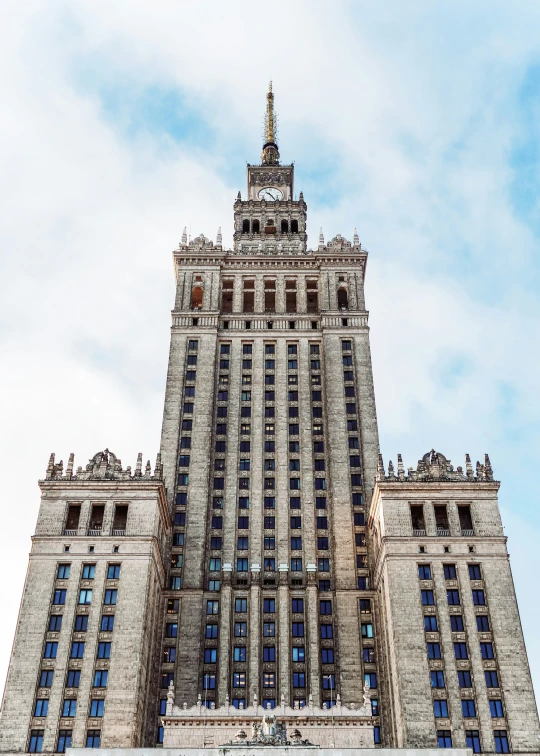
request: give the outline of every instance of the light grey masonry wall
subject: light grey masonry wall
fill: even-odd
[[[540,734],[538,717],[497,500],[498,482],[407,481],[394,478],[395,482],[381,481],[376,483],[370,514],[370,526],[375,552],[375,587],[379,592],[383,622],[385,660],[388,670],[384,683],[391,710],[395,744],[404,747],[426,747],[435,745],[436,729],[450,729],[455,747],[465,747],[465,729],[479,729],[483,751],[494,752],[493,729],[507,730],[511,752],[537,754]],[[437,537],[434,525],[434,504],[447,504],[451,536]],[[423,504],[427,537],[413,537],[410,504]],[[460,535],[458,505],[470,505],[475,535]],[[449,720],[435,720],[431,699],[448,699]],[[429,669],[444,669],[446,687],[442,690],[430,690]],[[477,718],[464,721],[461,709],[461,698],[474,698]],[[500,720],[490,717],[489,698],[502,698],[505,716]],[[426,645],[429,640],[441,643],[442,660],[428,661]],[[424,633],[423,614],[437,615],[438,633]],[[479,649],[482,641],[493,642],[496,660],[483,660]],[[484,670],[498,670],[500,688],[486,688]],[[458,670],[470,670],[473,689],[459,689]],[[463,615],[464,633],[452,633],[449,622],[452,614]],[[435,606],[421,606],[420,595],[421,589],[432,589],[435,596]],[[455,659],[454,644],[458,640],[467,644],[468,660]],[[418,575],[418,564],[430,564],[433,579],[421,582]],[[472,589],[485,590],[486,606],[474,606],[472,598]],[[486,633],[479,632],[476,623],[478,613],[489,617],[490,630]],[[459,606],[447,604],[447,589],[458,589],[460,598]],[[444,580],[444,564],[456,564],[456,580]],[[482,580],[470,579],[468,564],[480,564]]]
[[[73,729],[73,745],[85,745],[87,727],[101,729],[104,739],[110,746],[126,747],[141,745],[145,726],[146,695],[156,694],[149,682],[153,675],[152,653],[157,641],[155,621],[163,586],[164,568],[158,531],[169,529],[162,482],[138,481],[41,481],[42,498],[8,674],[0,719],[0,752],[25,752],[31,728],[44,730],[44,751],[55,751],[59,728]],[[126,536],[64,536],[62,531],[68,505],[74,502],[102,503],[112,513],[115,503],[130,504]],[[91,697],[105,697],[104,718],[87,721]],[[94,668],[109,668],[108,689],[92,689]],[[60,717],[64,697],[77,698],[77,713],[74,719],[64,720]],[[32,716],[36,697],[49,698],[48,717],[36,719]],[[112,642],[111,660],[95,660],[99,640]],[[65,691],[68,669],[81,670],[80,688]],[[107,613],[115,614],[114,632],[100,633],[101,615]],[[85,614],[89,617],[87,633],[75,633],[73,629],[76,613]],[[54,670],[52,688],[37,688],[41,669]],[[85,650],[83,659],[69,659],[72,641],[85,641]],[[102,605],[105,588],[118,589],[118,602],[112,607]],[[42,659],[45,641],[58,642],[57,659]],[[63,615],[61,632],[47,632],[50,613]],[[78,605],[80,588],[92,588],[92,603],[88,606]],[[57,606],[51,604],[55,587],[67,590],[65,604]],[[119,580],[107,580],[107,564],[122,564]],[[57,580],[57,568],[62,562],[71,564],[69,579]],[[96,564],[95,577],[89,581],[82,578],[83,564]]]

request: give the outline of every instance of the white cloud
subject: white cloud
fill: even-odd
[[[103,2],[45,3],[8,3],[11,12],[0,32],[3,85],[0,189],[2,200],[0,223],[1,453],[5,468],[2,561],[12,578],[1,585],[5,622],[0,635],[0,680],[5,670],[38,502],[36,478],[43,474],[50,450],[65,458],[73,450],[79,465],[105,444],[133,465],[138,450],[153,458],[158,446],[173,290],[170,249],[178,243],[184,224],[213,237],[220,224],[229,243],[232,235],[232,203],[239,187],[231,184],[227,146],[245,149],[244,160],[257,161],[265,85],[274,76],[284,160],[296,158],[299,181],[312,182],[308,171],[322,162],[313,145],[336,157],[345,174],[339,194],[309,206],[311,241],[322,224],[328,238],[338,231],[349,236],[355,224],[371,253],[367,279],[379,420],[385,457],[402,451],[408,465],[434,444],[458,465],[465,450],[477,456],[489,450],[497,474],[503,475],[505,511],[519,512],[506,523],[522,552],[514,564],[518,592],[526,595],[527,573],[521,554],[535,555],[534,543],[522,535],[533,519],[533,498],[523,484],[523,458],[532,465],[538,450],[538,357],[534,345],[540,310],[529,283],[538,273],[536,237],[516,215],[509,193],[514,171],[508,159],[521,131],[517,92],[528,64],[535,62],[539,7],[482,3],[458,12],[447,2],[429,10],[386,5],[310,2],[260,4]],[[210,122],[215,140],[205,154],[149,127],[130,137],[108,117],[95,89],[82,87],[81,71],[94,80],[140,91],[153,86],[177,91]],[[540,645],[529,605],[521,611],[537,688],[540,683]]]

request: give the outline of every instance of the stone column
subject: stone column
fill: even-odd
[[[279,697],[284,696],[287,703],[291,704],[291,677],[290,673],[291,667],[290,660],[291,654],[290,643],[289,620],[290,598],[288,582],[288,565],[283,564],[279,566],[278,608],[279,614],[278,644],[279,664],[279,686],[278,691]]]
[[[316,571],[316,564],[307,564],[307,571],[306,607],[305,612],[307,635],[306,647],[308,667],[309,691],[313,697],[313,702],[315,706],[321,706],[321,675],[317,602]]]
[[[307,309],[306,281],[305,276],[304,276],[297,276],[297,313],[306,313]]]
[[[232,277],[234,282],[233,293],[233,305],[232,309],[233,313],[241,313],[243,310],[243,281],[242,276],[236,275]]]
[[[249,627],[249,671],[247,705],[250,705],[255,695],[260,701],[260,672],[262,656],[261,651],[262,640],[261,635],[261,589],[260,585],[261,577],[261,570],[260,565],[251,564],[251,577],[249,611],[250,620]]]
[[[276,276],[276,285],[275,308],[276,313],[281,314],[285,312],[285,281],[283,275],[280,276]]]
[[[216,703],[217,706],[224,705],[226,697],[229,692],[231,652],[231,607],[232,595],[231,582],[232,564],[223,565],[223,578],[222,589],[219,597],[220,605],[219,623],[218,672],[218,699]]]
[[[254,313],[264,313],[264,285],[263,274],[257,274],[255,277],[255,284],[254,307]]]

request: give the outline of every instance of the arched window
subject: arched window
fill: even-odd
[[[253,220],[252,227],[253,233],[256,234],[260,233],[260,224],[259,220]]]
[[[291,232],[294,233],[298,233],[298,220],[294,219],[291,222]]]
[[[249,233],[250,231],[250,223],[249,219],[245,219],[243,220],[242,229],[242,233]]]
[[[203,301],[203,290],[200,286],[196,286],[192,288],[191,305],[191,310],[198,310],[202,309]]]
[[[282,220],[281,223],[281,233],[288,233],[289,229],[288,222],[287,220]]]
[[[337,300],[339,309],[348,309],[348,294],[346,289],[340,288],[337,293]]]

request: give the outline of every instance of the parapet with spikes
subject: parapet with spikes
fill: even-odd
[[[163,481],[163,467],[160,454],[158,452],[153,472],[149,460],[147,463],[144,476],[142,476],[142,454],[138,455],[135,473],[132,473],[132,468],[128,465],[124,470],[120,459],[113,453],[106,449],[95,454],[84,468],[79,466],[74,474],[74,453],[70,454],[67,468],[64,475],[63,461],[55,463],[55,454],[51,453],[44,480],[59,481],[112,480],[127,481],[141,479],[156,481]]]
[[[391,460],[388,465],[388,475],[386,473],[382,457],[379,453],[376,480],[380,482],[460,482],[485,483],[494,481],[493,472],[489,457],[485,455],[483,464],[476,462],[476,474],[473,470],[469,454],[465,454],[465,472],[460,465],[455,469],[451,462],[443,454],[433,449],[422,457],[418,462],[416,470],[411,466],[405,474],[401,453],[397,457],[397,477],[394,471],[394,466]]]

